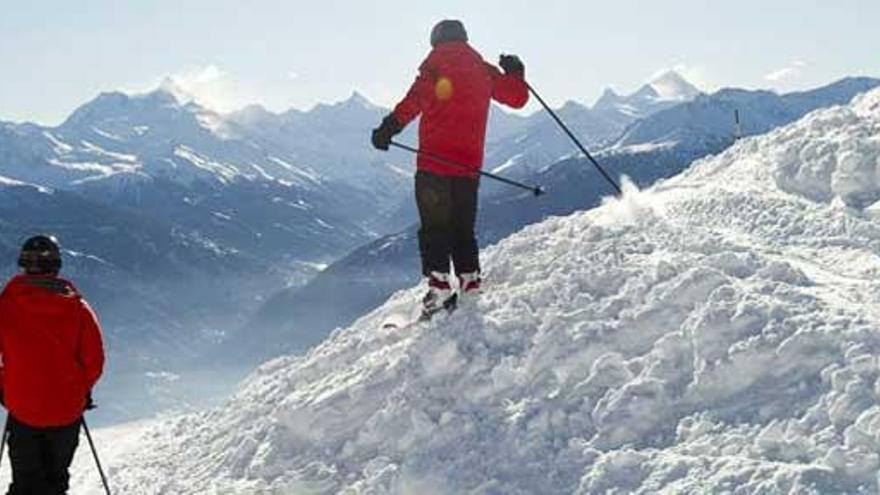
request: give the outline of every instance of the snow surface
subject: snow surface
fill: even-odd
[[[487,291],[451,316],[401,329],[382,328],[388,320],[406,321],[422,289],[403,291],[305,356],[281,358],[263,365],[225,406],[204,413],[166,419],[126,440],[133,450],[118,449],[108,464],[117,494],[249,493],[448,494],[624,493],[876,493],[880,455],[880,277],[880,223],[864,211],[880,199],[880,89],[847,106],[819,111],[766,136],[743,140],[723,154],[697,162],[682,175],[642,192],[627,184],[625,196],[590,211],[533,225],[486,251]],[[79,478],[76,493],[96,493],[93,482]]]
[[[492,168],[492,173],[497,174],[503,173],[506,170],[517,165],[519,161],[523,158],[523,154],[518,154],[507,160],[507,161],[493,169]]]
[[[74,148],[68,144],[63,142],[56,137],[52,133],[45,131],[41,134],[45,137],[51,142],[54,148],[54,152],[60,155],[71,152]]]
[[[3,176],[0,176],[0,185],[5,186],[21,186],[26,185],[26,184],[20,181]]]
[[[46,194],[50,194],[54,191],[52,189],[21,181],[4,176],[0,175],[0,187],[31,187],[37,190],[42,193]]]

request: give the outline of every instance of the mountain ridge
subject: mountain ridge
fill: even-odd
[[[371,190],[375,185],[322,174],[319,166],[304,163],[289,149],[280,147],[165,87],[133,96],[120,92],[104,92],[79,107],[58,127],[46,127],[33,124],[0,123],[0,177],[0,201],[5,213],[0,224],[0,242],[12,252],[33,232],[52,232],[60,237],[70,271],[105,321],[111,362],[123,364],[104,385],[117,397],[116,406],[102,409],[99,418],[127,419],[155,411],[153,400],[165,401],[166,384],[157,387],[150,375],[184,372],[203,364],[196,359],[238,328],[264,297],[284,287],[302,284],[322,266],[395,225],[383,217],[401,198],[399,172],[386,172],[382,191]],[[10,253],[0,273],[14,274]],[[375,163],[373,174],[381,175],[385,163]],[[249,294],[236,295],[232,288],[237,285]],[[138,252],[144,260],[131,259]],[[15,208],[29,208],[25,214]],[[103,265],[88,261],[105,260]]]

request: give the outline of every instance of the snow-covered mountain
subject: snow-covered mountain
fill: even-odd
[[[279,114],[272,113],[259,106],[251,106],[227,116],[228,120],[246,129],[286,151],[294,162],[319,164],[322,176],[374,193],[381,201],[381,207],[396,206],[401,197],[406,196],[410,188],[411,157],[396,151],[386,154],[377,154],[369,141],[369,131],[377,126],[388,110],[373,104],[362,95],[355,92],[346,100],[331,104],[319,104],[308,111],[292,110]],[[414,125],[402,138],[414,142]]]
[[[648,147],[678,147],[686,149],[702,149],[710,151],[722,143],[730,143],[736,136],[735,112],[739,112],[741,136],[762,134],[778,126],[795,120],[815,108],[848,102],[854,95],[868,90],[880,84],[880,80],[864,77],[842,79],[820,89],[781,95],[770,91],[753,91],[737,89],[723,89],[710,95],[699,95],[694,100],[666,109],[634,123],[611,147],[618,149],[644,149]]]
[[[649,84],[656,94],[656,98],[662,100],[683,102],[692,100],[702,93],[698,88],[688,81],[680,74],[674,70],[667,70],[654,77]]]
[[[174,222],[181,230],[198,233],[215,244],[255,256],[270,255],[294,277],[302,275],[299,263],[328,262],[373,235],[370,227],[390,204],[381,205],[374,191],[332,178],[322,172],[333,159],[301,161],[287,149],[272,146],[272,142],[195,103],[183,103],[166,88],[142,95],[106,93],[78,109],[58,128],[46,128],[29,124],[4,126],[0,131],[0,175],[43,186],[75,192],[92,201],[139,212],[142,216]]]
[[[268,180],[303,189],[318,189],[339,184],[373,193],[371,185],[352,175],[388,177],[399,177],[400,173],[379,160],[369,148],[368,130],[383,113],[357,94],[345,102],[333,105],[320,105],[308,112],[291,111],[280,116],[251,107],[233,115],[221,115],[182,97],[174,89],[164,86],[147,94],[131,95],[118,92],[104,93],[78,109],[59,127],[49,128],[28,124],[0,126],[0,150],[3,154],[3,172],[8,176],[53,187],[90,186],[125,186],[162,178],[186,185],[199,181],[214,185],[225,185],[244,180]],[[276,128],[263,122],[275,119],[288,127]]]
[[[678,73],[674,71],[666,71],[656,77],[633,94],[625,96],[618,95],[611,89],[607,89],[593,107],[594,110],[613,111],[642,118],[675,104],[690,101],[698,97],[702,92]]]
[[[642,192],[628,186],[625,196],[593,210],[547,220],[504,240],[487,252],[487,289],[479,300],[467,302],[454,315],[403,328],[388,328],[386,323],[407,321],[421,290],[407,289],[303,357],[280,358],[261,367],[226,405],[205,413],[167,419],[122,437],[109,464],[116,490],[129,494],[248,493],[502,493],[506,494],[559,493],[877,493],[880,439],[878,272],[880,181],[875,171],[880,154],[880,89],[848,105],[821,110],[765,136],[742,140],[722,154],[695,163],[685,173]],[[76,493],[99,493],[91,468],[82,457],[77,466]]]
[[[630,95],[619,95],[608,88],[592,107],[570,100],[557,110],[558,114],[585,145],[591,148],[602,147],[618,138],[628,126],[657,112],[696,98],[701,92],[676,72],[670,71],[660,75]],[[546,111],[539,111],[522,121],[514,133],[487,142],[487,168],[513,177],[524,178],[539,171],[548,165],[572,155],[571,144]]]
[[[247,325],[248,335],[259,334],[261,338],[234,342],[230,350],[235,359],[261,358],[304,349],[321,341],[334,328],[350,324],[354,319],[377,306],[394,292],[415,283],[419,277],[419,268],[416,227],[411,227],[398,233],[383,237],[357,249],[324,270],[303,287],[284,290],[270,298]],[[586,160],[573,158],[554,163],[528,178],[530,182],[542,184],[550,194],[538,198],[507,189],[497,196],[482,195],[478,221],[478,234],[482,245],[490,245],[528,225],[555,215],[564,215],[598,205],[602,196],[609,194],[609,186]],[[727,123],[727,139],[707,139],[717,131],[710,126],[702,128],[699,121],[678,120],[680,116],[694,114],[671,110],[646,119],[656,127],[689,129],[689,139],[664,146],[654,146],[650,141],[641,146],[613,149],[597,153],[598,159],[615,176],[628,175],[640,188],[677,174],[694,160],[711,153],[719,153],[732,144],[733,124]],[[767,110],[763,111],[766,125],[781,126],[806,113],[808,106],[797,106],[798,115],[790,104],[785,112],[776,112],[779,100],[790,101],[795,98],[810,102],[815,108],[848,102],[863,89],[863,85],[844,80],[813,91],[771,98]],[[726,90],[705,99],[702,108],[727,108]],[[743,93],[760,99],[769,94],[764,92]],[[880,85],[879,80],[860,80],[871,86]],[[661,117],[667,114],[673,118],[665,124]],[[695,115],[723,113],[706,110]]]

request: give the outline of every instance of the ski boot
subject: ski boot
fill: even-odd
[[[443,309],[450,311],[454,310],[457,304],[457,295],[452,289],[450,282],[450,277],[448,273],[432,272],[428,278],[428,291],[422,300],[422,313],[420,319],[422,321],[428,320],[439,311]]]
[[[460,291],[463,296],[475,296],[480,294],[481,290],[481,279],[480,272],[471,272],[459,274],[458,276]]]

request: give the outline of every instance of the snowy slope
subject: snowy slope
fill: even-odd
[[[880,257],[880,222],[871,215],[880,196],[880,89],[847,106],[821,110],[766,136],[744,140],[719,156],[695,163],[686,173],[641,193],[630,188],[625,197],[596,209],[532,226],[488,251],[488,292],[446,319],[401,330],[381,329],[384,321],[403,318],[418,297],[418,289],[406,290],[302,358],[283,358],[263,365],[226,406],[203,414],[170,419],[145,432],[137,443],[137,454],[123,453],[109,462],[117,491],[124,493],[453,493],[875,493],[880,465],[880,371],[876,355],[880,346]]]

